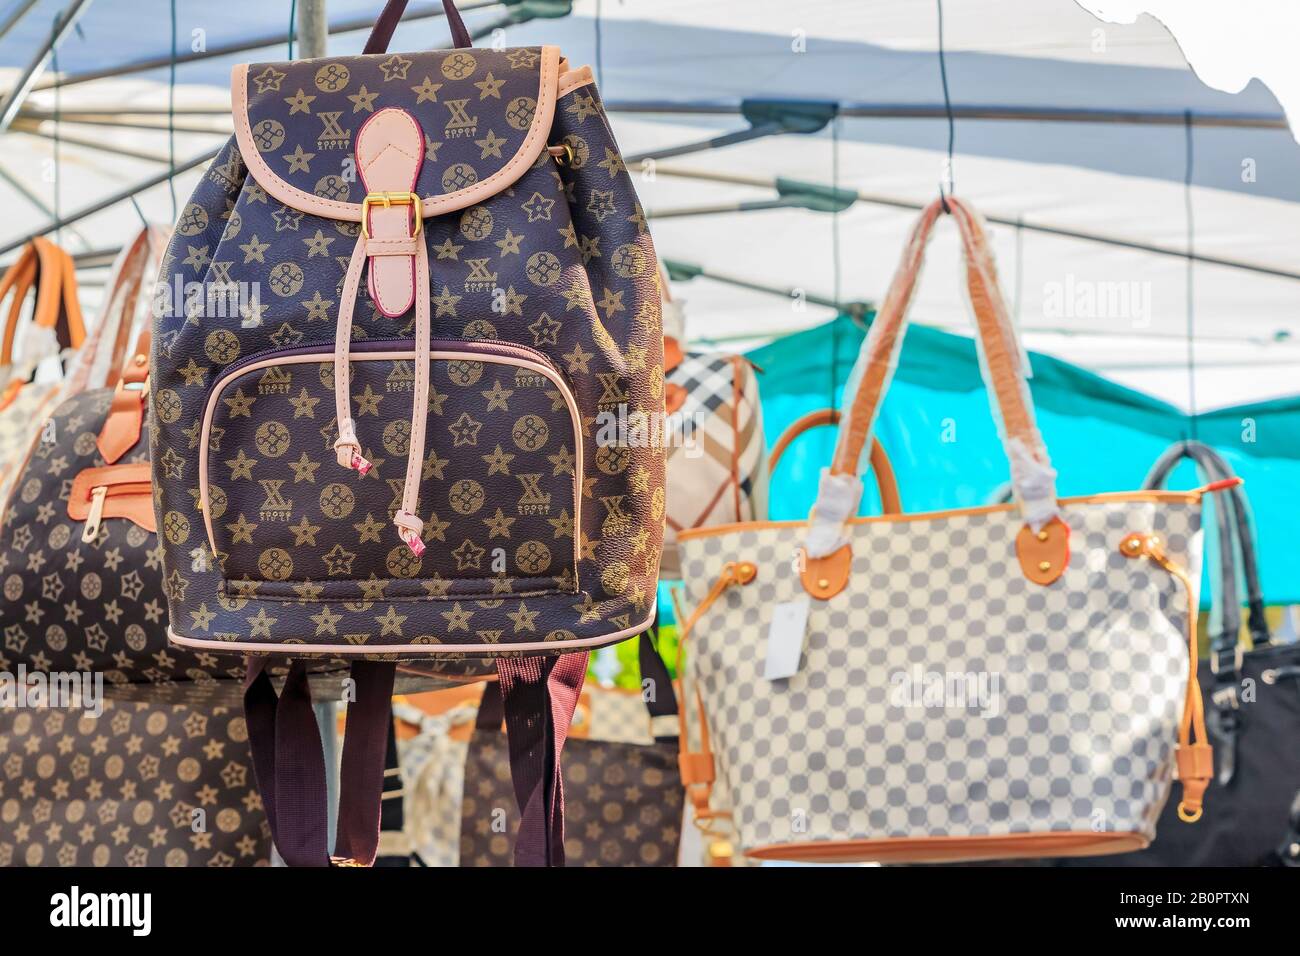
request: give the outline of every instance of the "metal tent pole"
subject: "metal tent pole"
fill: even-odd
[[[16,116],[23,102],[44,70],[51,52],[58,46],[89,4],[91,0],[73,0],[60,15],[50,35],[20,74],[17,82],[9,92],[0,108],[0,132],[6,130]]]

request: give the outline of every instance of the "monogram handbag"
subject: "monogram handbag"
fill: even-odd
[[[800,860],[922,861],[1114,853],[1147,845],[1178,766],[1180,817],[1195,821],[1212,772],[1194,656],[1200,503],[1204,493],[1148,491],[1058,499],[1050,462],[1038,432],[1020,358],[981,222],[964,202],[950,197],[924,210],[850,379],[849,400],[832,467],[823,472],[811,519],[694,530],[680,535],[687,593],[687,666],[698,684],[713,750],[718,750],[741,849],[752,857]],[[855,518],[863,488],[858,472],[905,328],[906,313],[932,226],[948,208],[962,237],[966,281],[1013,482],[1015,503],[925,514]],[[715,771],[709,748],[682,754],[683,781],[693,790],[708,790]]]
[[[6,754],[0,768],[0,866],[170,866],[250,866],[270,863],[270,832],[253,777],[244,719],[236,710],[109,700],[100,715],[79,708],[0,709],[0,749]]]
[[[686,351],[681,306],[672,300],[667,279],[661,277],[665,330],[664,344],[665,406],[669,422],[681,423],[672,432],[683,440],[669,442],[666,451],[666,517],[660,575],[670,581],[682,577],[675,535],[683,529],[767,518],[767,459],[758,381],[755,367],[741,355],[713,352]]]
[[[1209,659],[1199,663],[1208,735],[1215,749],[1216,772],[1206,793],[1207,810],[1201,823],[1192,828],[1176,826],[1174,808],[1167,805],[1157,828],[1157,838],[1146,850],[1104,859],[1108,866],[1247,866],[1259,864],[1278,843],[1278,834],[1286,829],[1291,804],[1300,785],[1300,644],[1273,642],[1266,621],[1248,501],[1240,485],[1215,498],[1219,552],[1215,604],[1209,628]],[[1186,458],[1195,462],[1202,481],[1225,481],[1236,477],[1219,452],[1199,442],[1190,441],[1173,444],[1152,467],[1145,486],[1162,488],[1176,465]],[[1241,644],[1242,603],[1238,580],[1244,581],[1250,649]],[[1061,861],[1080,865],[1090,861]]]
[[[65,250],[39,236],[28,243],[0,281],[0,307],[9,302],[0,349],[0,480],[0,502],[6,501],[27,448],[60,390],[59,380],[34,382],[39,365],[51,358],[67,359],[82,343],[85,335],[72,260]],[[32,301],[30,322],[23,323],[24,307],[30,295]],[[16,344],[22,359],[14,359]]]
[[[523,807],[519,861],[558,864],[564,860],[557,759],[585,668],[585,651],[638,634],[653,620],[664,508],[664,456],[649,427],[603,430],[607,420],[641,423],[663,411],[662,336],[653,249],[645,219],[587,68],[573,68],[556,47],[474,49],[452,2],[444,4],[455,50],[384,53],[405,3],[389,0],[361,56],[238,65],[231,76],[235,132],[182,210],[162,271],[166,285],[153,337],[151,454],[172,643],[206,655],[252,655],[247,702],[254,754],[278,847],[290,864],[326,865],[323,782],[303,672],[313,658],[350,658],[356,690],[341,772],[340,857],[369,863],[377,843],[384,721],[396,664],[407,662],[452,673],[493,661],[501,679]],[[269,655],[294,664],[280,697],[262,675]],[[302,771],[288,797],[271,792],[290,764]]]

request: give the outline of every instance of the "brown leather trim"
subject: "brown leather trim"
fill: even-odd
[[[1069,527],[1059,517],[1055,517],[1037,532],[1027,525],[1018,532],[1015,547],[1022,571],[1029,580],[1040,585],[1049,585],[1059,579],[1069,564]]]
[[[470,186],[448,193],[422,198],[424,218],[429,218],[465,208],[496,194],[514,183],[532,164],[546,146],[559,93],[559,47],[545,45],[542,49],[538,97],[532,124],[520,148],[506,164],[490,175]],[[233,67],[231,79],[232,111],[236,137],[241,156],[253,177],[270,195],[293,208],[315,215],[338,220],[361,222],[363,204],[325,199],[299,189],[284,181],[270,169],[253,142],[248,113],[248,63]]]
[[[882,511],[886,514],[896,514],[902,511],[901,500],[892,464],[879,440],[873,437],[869,461],[882,503]],[[838,425],[841,418],[841,411],[833,408],[824,408],[806,414],[787,427],[774,446],[769,458],[769,474],[773,474],[779,461],[793,441],[805,432],[815,427]]]
[[[1188,491],[1139,491],[1106,493],[1057,499],[1061,505],[1084,504],[1103,504],[1117,502],[1145,502],[1163,504],[1198,504],[1202,497],[1202,490]],[[936,520],[956,516],[987,514],[1016,510],[1018,506],[1008,503],[937,511],[903,514],[888,514],[851,518],[847,524],[854,525],[882,522],[899,522]],[[805,520],[743,522],[699,528],[685,529],[678,534],[679,541],[716,535],[740,532],[793,527],[805,527],[809,523]]]
[[[1151,842],[1139,832],[1055,831],[1051,832],[955,837],[888,838],[872,840],[823,841],[765,845],[744,851],[749,858],[805,862],[944,862],[1070,856],[1094,856],[1127,852],[1144,849]]]
[[[109,492],[105,499],[102,514],[103,518],[115,517],[128,519],[148,531],[156,533],[156,522],[153,504],[151,467],[148,462],[133,463],[85,469],[76,475],[69,494],[67,512],[70,518],[82,522],[89,516],[92,488],[107,487]]]
[[[566,69],[568,62],[566,57],[560,62],[560,74],[557,87],[558,97],[562,97],[576,89],[594,82],[594,76],[590,66],[585,66],[575,69]]]
[[[800,575],[804,590],[813,597],[822,600],[826,600],[841,592],[847,584],[853,560],[852,547],[846,544],[830,555],[819,558],[807,558],[804,569]]]
[[[136,445],[141,437],[147,391],[145,384],[148,377],[151,334],[147,325],[137,340],[136,348],[120,374],[106,419],[96,440],[96,445],[107,464],[113,464]]]

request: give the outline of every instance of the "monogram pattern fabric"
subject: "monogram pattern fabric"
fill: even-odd
[[[229,709],[108,702],[99,718],[81,710],[0,710],[0,847],[0,866],[240,866],[269,864],[271,840],[261,801],[255,787],[244,718]]]
[[[1153,563],[1124,556],[1118,546],[1128,532],[1156,533],[1170,558],[1199,581],[1199,506],[1185,502],[1117,501],[1062,506],[1070,531],[1070,564],[1056,585],[1042,588],[1025,580],[1012,545],[1022,520],[1013,510],[898,520],[873,520],[853,525],[853,560],[849,587],[827,601],[812,601],[800,670],[787,680],[764,679],[764,637],[773,607],[806,594],[790,561],[805,533],[802,523],[768,525],[730,533],[688,535],[682,542],[688,610],[702,601],[728,560],[754,561],[759,571],[752,583],[725,591],[692,631],[687,666],[703,697],[724,786],[744,851],[855,843],[866,860],[879,840],[1042,833],[1053,831],[1133,833],[1148,841],[1169,792],[1177,725],[1186,688],[1188,603],[1179,581]],[[981,675],[1000,679],[983,698],[931,698],[926,675]]]
[[[361,126],[378,108],[401,107],[422,126],[426,148],[417,189],[429,196],[485,183],[499,171],[516,177],[465,208],[427,218],[418,238],[429,250],[434,352],[419,505],[425,551],[403,553],[389,523],[398,507],[409,445],[414,316],[384,317],[361,282],[353,319],[350,394],[361,451],[373,466],[364,476],[339,466],[332,449],[338,431],[330,363],[344,276],[360,225],[282,204],[257,181],[234,141],[219,154],[183,212],[161,273],[195,285],[192,298],[163,304],[153,340],[152,443],[166,590],[174,638],[218,650],[231,642],[312,653],[398,650],[407,659],[431,654],[459,669],[467,656],[509,654],[511,644],[563,649],[635,629],[652,617],[664,510],[662,449],[601,440],[601,412],[633,419],[663,410],[662,343],[653,251],[645,219],[592,85],[584,80],[555,99],[550,127],[520,128],[555,79],[556,50],[472,50],[255,65],[246,72],[250,140],[274,176],[317,199],[356,204],[361,198],[353,182],[345,200],[335,188],[344,165]],[[261,300],[223,313],[206,305],[256,283]],[[563,165],[542,149],[547,144],[568,147]]]

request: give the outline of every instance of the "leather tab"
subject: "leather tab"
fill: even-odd
[[[150,334],[147,328],[139,337],[134,351],[121,372],[106,419],[95,444],[108,465],[114,464],[137,444],[141,436],[148,389]]]
[[[1064,572],[1069,562],[1069,527],[1058,517],[1048,522],[1036,533],[1028,524],[1021,528],[1016,539],[1016,551],[1023,573],[1028,580],[1040,585],[1049,585],[1055,582]]]
[[[801,581],[808,594],[819,600],[827,600],[841,592],[848,583],[853,557],[851,545],[847,544],[829,555],[821,558],[807,558],[805,568],[801,574]]]
[[[390,107],[375,112],[362,126],[357,135],[355,150],[359,175],[368,193],[408,193],[414,190],[424,158],[424,136],[418,121],[406,110]],[[411,240],[418,231],[414,206],[394,204],[390,206],[370,205],[367,222],[363,224],[371,238],[366,242],[369,261],[368,289],[380,312],[390,318],[399,317],[410,309],[415,300],[416,286],[414,246],[407,252],[393,240]]]
[[[682,784],[687,787],[700,784],[712,784],[715,779],[715,770],[713,758],[711,753],[700,753],[681,751],[678,757],[679,768]]]
[[[93,489],[107,487],[100,518],[123,518],[150,532],[156,532],[156,518],[153,503],[151,466],[148,461],[84,469],[76,475],[68,495],[67,514],[74,521],[85,521],[90,516]]]

